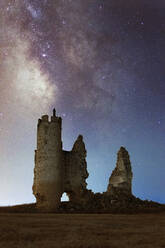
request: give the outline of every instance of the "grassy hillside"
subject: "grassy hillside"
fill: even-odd
[[[56,247],[63,248],[116,248],[120,247],[131,248],[135,248],[139,247],[144,248],[165,248],[165,214],[138,214],[134,215],[90,214],[35,214],[37,213],[29,214],[15,214],[7,213],[5,214],[0,214],[0,247],[7,248],[36,248],[40,247],[45,248],[52,248]]]

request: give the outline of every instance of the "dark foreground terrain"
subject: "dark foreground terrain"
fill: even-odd
[[[11,247],[12,248],[47,248],[51,247],[68,248],[84,248],[82,247],[91,248],[119,248],[123,247],[130,248],[134,248],[138,247],[145,248],[159,248],[157,247],[165,248],[165,213],[161,213],[139,214],[61,214],[17,213],[0,213],[0,247],[5,248]]]

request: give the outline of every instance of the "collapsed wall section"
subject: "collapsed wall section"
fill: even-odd
[[[121,147],[117,155],[117,161],[116,166],[111,175],[109,180],[109,184],[107,189],[107,193],[113,195],[125,195],[125,196],[133,194],[132,193],[132,179],[133,175],[132,171],[131,164],[128,152],[124,147]]]
[[[63,151],[64,171],[64,191],[68,194],[70,201],[79,203],[81,201],[81,197],[83,193],[87,186],[86,179],[88,176],[86,158],[86,152],[85,145],[83,141],[83,136],[79,135],[75,143],[74,143],[72,151],[68,152],[67,151]]]

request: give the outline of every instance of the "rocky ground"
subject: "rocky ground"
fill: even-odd
[[[58,210],[58,213],[129,213],[143,213],[160,212],[165,211],[165,205],[155,202],[146,200],[142,200],[132,195],[123,194],[123,190],[121,195],[120,190],[117,190],[115,195],[110,195],[106,193],[98,193],[88,192],[88,196],[89,196],[84,203],[78,204],[74,204],[70,202],[62,202],[61,205]]]
[[[83,203],[77,204],[70,202],[61,202],[61,204],[57,210],[52,213],[64,214],[67,213],[75,214],[86,213],[93,214],[97,213],[104,214],[127,214],[148,213],[160,213],[164,212],[165,214],[165,204],[161,204],[156,202],[146,200],[142,200],[132,195],[131,194],[128,198],[128,195],[116,195],[112,197],[108,195],[105,193],[97,193],[95,194],[91,192],[91,194],[88,200]],[[28,204],[20,205],[5,207],[0,207],[0,213],[40,213],[40,210],[37,208],[35,203],[31,204]]]

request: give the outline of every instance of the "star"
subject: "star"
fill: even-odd
[[[46,58],[44,57],[47,57],[47,55],[48,54],[44,53],[43,52],[42,57]]]

